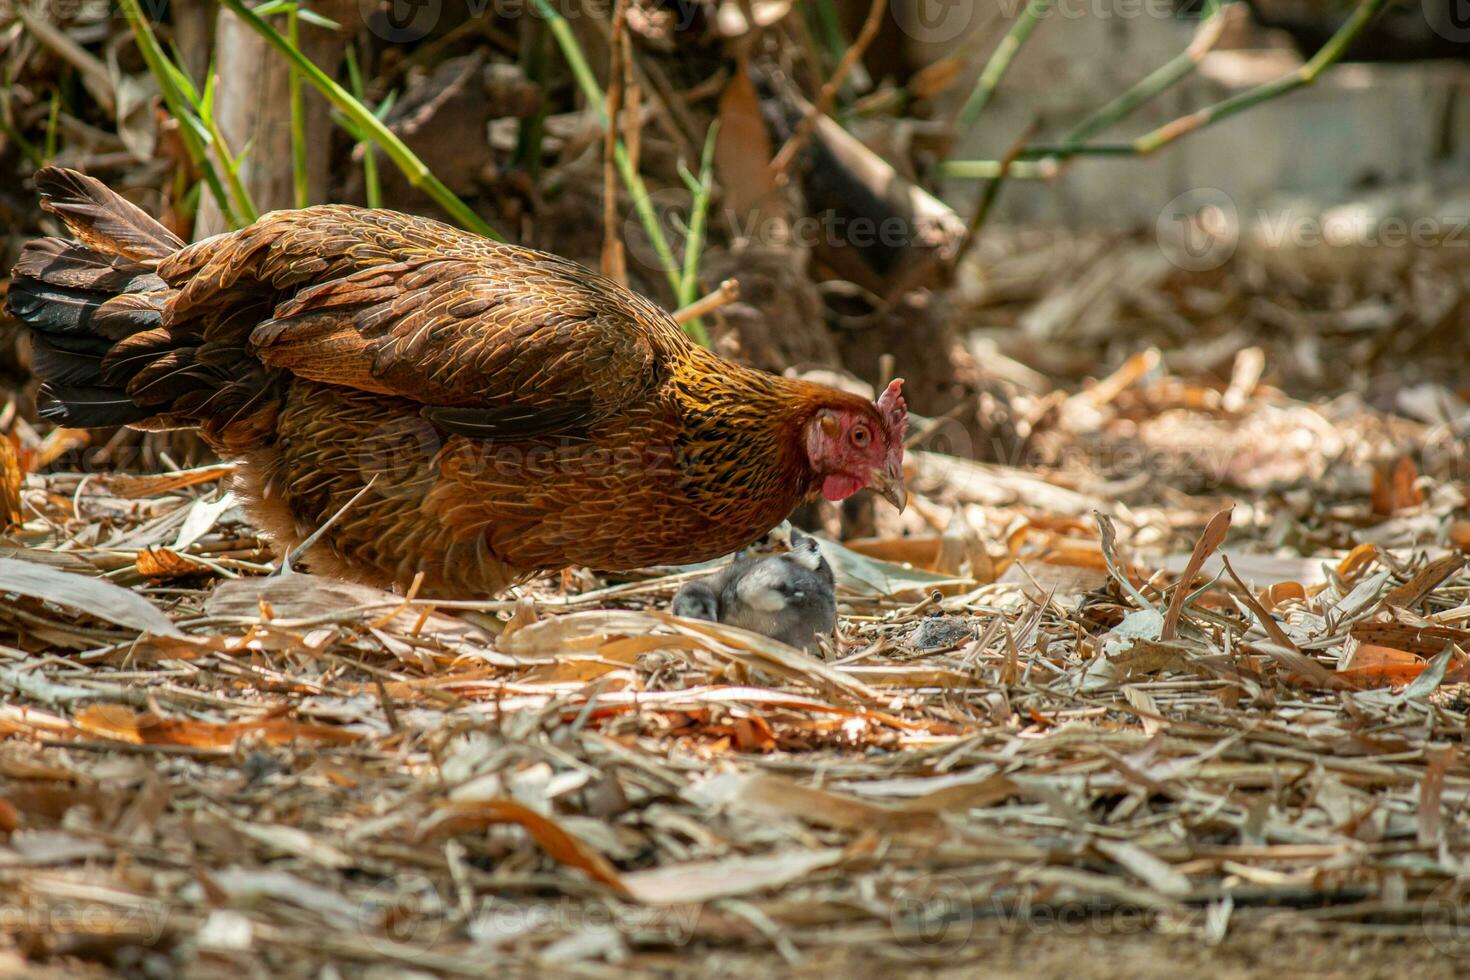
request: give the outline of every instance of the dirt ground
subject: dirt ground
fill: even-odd
[[[837,955],[792,969],[789,976],[815,979],[824,976],[875,978],[896,975],[938,978],[985,976],[999,980],[1110,980],[1117,977],[1160,980],[1188,975],[1234,980],[1278,975],[1315,980],[1387,980],[1409,976],[1431,980],[1463,977],[1470,968],[1470,960],[1446,956],[1421,939],[1274,935],[1269,933],[1233,935],[1216,947],[1207,947],[1190,938],[1146,934],[1122,937],[1060,935],[1044,932],[982,934],[979,930],[972,939],[973,955],[966,951],[956,955],[963,963],[932,963],[920,959],[873,963],[869,958]]]

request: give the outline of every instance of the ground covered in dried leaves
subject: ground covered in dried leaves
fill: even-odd
[[[1010,387],[1023,469],[915,452],[910,472],[917,505],[878,537],[831,549],[843,598],[841,637],[817,657],[730,628],[674,620],[661,611],[687,571],[600,579],[577,571],[498,602],[436,603],[276,570],[212,468],[157,475],[62,472],[74,436],[12,426],[0,499],[11,528],[0,549],[0,969],[49,977],[111,971],[140,975],[473,975],[509,969],[611,977],[635,972],[878,976],[900,970],[1026,976],[1329,974],[1455,976],[1470,968],[1470,767],[1463,750],[1470,700],[1470,575],[1465,568],[1466,405],[1427,346],[1413,359],[1393,347],[1428,301],[1459,303],[1461,285],[1437,265],[1337,287],[1261,279],[1242,258],[1226,277],[1184,283],[1117,248],[1039,296],[1002,260],[969,314],[1003,328],[976,335],[981,356]]]

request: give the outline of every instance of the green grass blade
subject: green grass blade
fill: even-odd
[[[243,224],[219,175],[208,155],[208,143],[190,121],[197,122],[192,109],[193,103],[179,87],[176,71],[144,16],[137,0],[117,0],[146,64],[159,85],[161,95],[168,110],[181,124],[179,130],[181,141],[228,222],[236,228]]]
[[[304,94],[300,70],[294,64],[290,65],[288,77],[294,202],[297,209],[309,206],[309,173],[305,127]],[[293,48],[300,52],[300,38],[298,6],[292,3],[287,11],[288,39]]]
[[[376,151],[364,133],[344,117],[344,123],[355,136],[363,154],[363,172],[366,204],[370,207],[377,208],[382,206],[381,184],[377,166]],[[365,104],[366,94],[364,80],[355,46],[349,43],[346,54],[349,81],[354,97]],[[391,106],[391,92],[374,113],[380,120],[386,116],[386,109]]]
[[[698,271],[704,243],[708,212],[714,184],[713,157],[718,128],[718,119],[710,125],[703,151],[699,175],[692,188],[693,204],[684,253],[684,260],[677,304],[680,309],[697,300],[699,290]],[[705,346],[709,344],[708,334],[701,320],[696,318],[684,324],[685,330],[698,342]]]
[[[614,144],[614,162],[633,202],[636,211],[676,296],[682,286],[680,266],[670,247],[641,176],[633,166],[623,141],[619,139]],[[538,12],[546,21],[574,77],[586,98],[605,126],[611,125],[606,110],[606,99],[567,22],[546,0],[533,0]]]

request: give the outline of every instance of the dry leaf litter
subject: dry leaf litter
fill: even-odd
[[[57,471],[84,437],[13,424],[0,453],[0,853],[10,957],[161,975],[183,968],[475,975],[510,968],[599,976],[845,961],[855,974],[986,961],[1001,937],[1078,923],[1082,934],[1168,937],[1200,951],[1237,941],[1385,942],[1428,977],[1470,963],[1470,768],[1463,749],[1470,698],[1470,524],[1465,523],[1467,395],[1426,347],[1465,296],[1465,274],[1435,261],[1376,273],[1269,268],[1244,255],[1219,274],[1181,277],[1138,249],[1071,242],[1066,276],[1036,243],[985,259],[987,275],[966,297],[978,355],[1011,387],[1022,469],[916,450],[909,465],[916,506],[876,538],[826,546],[841,589],[841,633],[816,657],[720,624],[676,620],[661,610],[691,571],[551,576],[496,602],[435,602],[280,570],[228,494],[226,465],[148,475]]]

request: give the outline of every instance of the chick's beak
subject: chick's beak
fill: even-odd
[[[906,509],[907,501],[907,493],[903,481],[902,470],[898,468],[889,469],[881,468],[875,468],[872,472],[870,479],[870,486],[892,504],[900,513]]]

